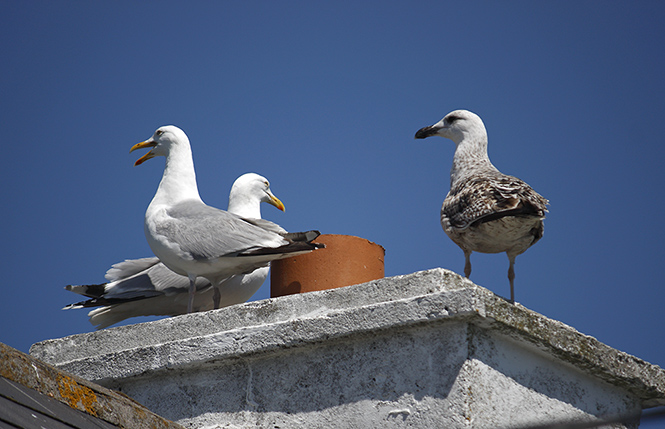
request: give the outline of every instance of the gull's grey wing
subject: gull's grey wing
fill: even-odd
[[[161,262],[155,257],[150,257],[133,260],[127,260],[114,264],[107,272],[105,276],[109,283],[86,285],[67,285],[65,289],[78,294],[91,298],[100,298],[104,296],[107,291],[107,285],[112,284],[116,281],[131,278],[157,264]]]
[[[163,295],[128,301],[117,302],[113,304],[100,304],[100,308],[94,309],[88,313],[91,322],[98,329],[102,329],[120,322],[128,318],[142,316],[175,316],[187,313],[188,299],[188,290],[186,289],[171,295]],[[251,274],[233,276],[219,286],[221,297],[220,306],[224,307],[245,302],[251,298],[264,282],[270,270],[266,267],[255,270]],[[193,309],[195,312],[213,310],[213,292],[211,288],[196,292]]]
[[[194,259],[211,259],[224,256],[235,256],[240,253],[265,248],[276,248],[289,243],[281,235],[246,221],[231,213],[208,206],[201,202],[189,200],[171,207],[167,212],[171,219],[160,222],[156,230],[157,234],[165,236],[170,242],[177,243],[182,252]]]
[[[161,261],[156,257],[149,257],[145,258],[131,260],[127,260],[112,265],[112,266],[106,273],[105,277],[109,283],[113,281],[130,277],[159,263]]]
[[[270,231],[283,236],[288,232],[277,224],[267,220],[258,218],[248,218],[242,217],[242,219],[251,224],[259,227],[265,230]]]
[[[189,290],[189,279],[170,270],[163,263],[159,262],[146,270],[124,279],[120,279],[107,285],[104,297],[108,299],[134,299],[159,295],[170,295]],[[196,290],[202,290],[212,285],[206,280],[201,278],[196,281]]]
[[[443,204],[441,211],[442,224],[446,227],[460,230],[467,228],[472,225],[497,219],[507,216],[529,215],[533,216],[544,217],[548,201],[537,193],[526,183],[515,177],[503,175],[493,176],[473,177],[451,189]]]
[[[129,276],[122,278],[118,278],[113,282],[97,285],[86,285],[66,286],[67,290],[84,295],[92,299],[67,306],[66,309],[110,305],[159,296],[168,296],[184,292],[187,293],[189,289],[189,279],[170,270],[156,258],[145,258],[141,260],[128,260],[116,265],[123,265],[127,267],[137,267],[147,260],[156,259],[157,263],[150,266],[146,269],[138,272],[129,269],[123,272]],[[198,277],[195,284],[197,291],[205,290],[211,287],[210,281]],[[131,264],[136,261],[138,264]]]

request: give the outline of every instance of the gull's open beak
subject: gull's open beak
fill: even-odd
[[[267,192],[270,198],[268,202],[270,204],[282,211],[285,211],[285,207],[283,203],[275,196],[268,190]]]
[[[443,127],[438,124],[434,124],[436,125],[429,126],[422,128],[416,132],[415,137],[417,139],[423,139],[437,134],[440,129]]]
[[[151,139],[139,143],[135,145],[130,149],[130,153],[138,149],[149,148],[153,148],[158,144]],[[149,159],[153,158],[155,155],[150,151],[137,160],[134,165],[137,166],[141,164]]]

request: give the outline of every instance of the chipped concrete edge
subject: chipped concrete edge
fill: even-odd
[[[287,296],[245,303],[206,312],[189,314],[150,322],[129,325],[39,342],[32,345],[30,352],[32,356],[58,367],[79,360],[125,352],[130,350],[156,346],[241,329],[261,329],[265,326],[292,320],[313,318],[337,311],[349,311],[355,308],[398,300],[424,296],[441,291],[465,290],[471,283],[452,272],[442,269],[434,269],[406,275],[391,277],[342,288]]]
[[[590,336],[581,333],[572,327],[539,314],[520,305],[513,305],[486,290],[489,295],[485,297],[486,321],[494,325],[500,331],[509,336],[531,344],[540,349],[544,349],[563,362],[583,370],[590,375],[597,377],[609,383],[623,388],[631,392],[641,399],[644,408],[656,407],[665,405],[665,371],[658,366],[649,363],[639,358],[611,347]]]
[[[184,369],[215,363],[226,359],[241,358],[361,335],[373,335],[386,330],[406,328],[410,325],[454,320],[463,321],[480,311],[462,295],[454,292],[443,293],[377,303],[359,307],[354,307],[352,311],[337,309],[314,315],[262,325],[237,328],[212,334],[147,346],[143,348],[134,348],[62,363],[57,366],[104,385],[114,379],[150,375],[162,370]]]
[[[119,427],[143,429],[185,429],[180,425],[165,419],[153,413],[130,398],[81,378],[57,369],[25,354],[4,344],[0,343],[0,376],[52,398],[71,407],[108,422]]]

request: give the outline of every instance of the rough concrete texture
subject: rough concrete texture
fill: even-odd
[[[592,420],[602,416],[633,415],[644,408],[665,404],[665,370],[611,348],[567,326],[507,301],[449,271],[436,269],[337,289],[283,297],[146,323],[37,343],[31,348],[31,355],[83,377],[122,391],[162,416],[189,427],[428,427],[473,428],[514,427],[571,419]],[[635,422],[611,427],[637,427]]]
[[[26,387],[66,405],[107,422],[116,427],[142,429],[177,429],[182,427],[155,414],[133,400],[118,393],[52,367],[19,351],[0,343],[0,377]],[[41,410],[39,401],[35,400],[34,408],[37,415]],[[57,411],[52,415],[57,418]],[[58,427],[65,426],[59,423]],[[87,422],[92,425],[94,421]]]

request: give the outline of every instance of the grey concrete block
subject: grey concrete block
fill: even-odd
[[[33,356],[83,377],[122,391],[161,415],[189,427],[512,427],[564,418],[594,419],[600,416],[637,413],[643,408],[665,404],[665,370],[609,347],[570,327],[507,301],[447,270],[435,269],[332,290],[283,297],[146,323],[36,343],[30,351]]]

